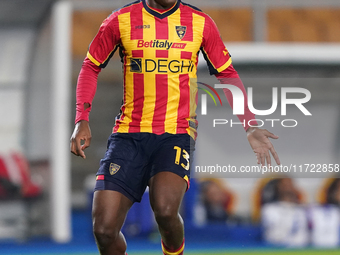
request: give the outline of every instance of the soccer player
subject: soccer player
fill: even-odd
[[[76,155],[85,158],[84,150],[90,145],[91,135],[89,124],[89,114],[96,89],[97,77],[101,69],[105,67],[117,49],[122,59],[124,74],[124,95],[120,113],[116,118],[115,126],[108,142],[107,152],[101,161],[97,175],[93,205],[93,230],[101,255],[126,255],[126,242],[121,229],[128,211],[134,202],[139,202],[147,186],[149,186],[150,203],[162,238],[162,246],[163,254],[181,255],[184,249],[184,236],[183,221],[178,211],[183,197],[189,186],[190,168],[196,135],[197,120],[195,115],[197,88],[195,83],[198,55],[198,51],[202,52],[208,64],[210,73],[216,75],[220,82],[236,85],[245,93],[244,87],[232,65],[230,56],[221,39],[216,26],[210,17],[195,7],[177,0],[139,0],[113,12],[101,25],[98,33],[92,42],[78,77],[77,92],[77,110],[74,131],[71,138],[71,151]],[[268,138],[279,138],[266,130],[248,126],[248,121],[255,118],[246,106],[245,114],[238,117],[245,125],[249,142],[257,156],[258,163],[271,164],[270,151],[279,165],[279,159]],[[232,106],[232,94],[226,89],[226,95]]]

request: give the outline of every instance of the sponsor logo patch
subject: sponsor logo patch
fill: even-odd
[[[185,43],[178,43],[170,42],[167,40],[152,40],[150,41],[138,40],[137,44],[137,48],[154,48],[168,50],[172,48],[177,49],[185,49],[185,48],[187,44]]]
[[[130,72],[139,73],[150,73],[154,72],[161,73],[188,73],[193,72],[193,70],[195,66],[194,62],[190,60],[173,60],[169,61],[168,59],[141,59],[131,58],[130,61]]]
[[[149,25],[137,25],[136,24],[135,29],[149,29],[152,27]]]
[[[142,59],[138,58],[131,58],[130,61],[130,69],[131,67],[130,71],[133,72],[141,73],[142,71]]]

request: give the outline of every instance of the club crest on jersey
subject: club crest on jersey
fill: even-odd
[[[182,38],[183,40],[183,38],[185,35],[187,27],[185,26],[176,26],[176,30],[177,34],[181,40]]]
[[[114,163],[111,163],[110,166],[109,170],[111,175],[113,175],[117,173],[119,171],[120,167],[120,166]]]

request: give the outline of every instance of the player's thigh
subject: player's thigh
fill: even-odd
[[[113,190],[121,193],[134,202],[140,202],[148,181],[148,173],[146,168],[148,161],[148,156],[144,147],[147,139],[143,134],[135,133],[113,133],[110,137],[108,143],[108,148],[103,159],[100,161],[100,165],[97,174],[95,190]]]
[[[150,189],[150,202],[154,211],[159,211],[171,213],[178,210],[186,190],[189,186],[190,172],[190,164],[192,160],[192,156],[194,149],[194,142],[190,136],[186,134],[178,134],[174,135],[168,134],[164,134],[160,138],[157,150],[151,159],[151,177],[148,184]]]
[[[131,200],[122,194],[116,191],[110,190],[99,190],[94,192],[93,207],[92,211],[93,225],[94,231],[98,233],[104,233],[118,234],[123,224],[126,217],[128,211],[131,207],[133,203]]]
[[[168,171],[158,173],[151,178],[149,182],[149,191],[150,203],[153,210],[156,215],[171,216],[177,214],[183,198],[187,188],[187,182],[183,178],[176,174]]]

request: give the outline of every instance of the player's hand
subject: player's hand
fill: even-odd
[[[250,127],[247,131],[247,137],[250,144],[250,145],[255,153],[257,158],[257,163],[263,165],[261,166],[265,166],[266,162],[268,167],[271,166],[271,159],[270,152],[278,165],[281,165],[278,155],[275,150],[269,138],[278,139],[279,137],[271,133],[265,129],[260,129],[256,127]]]
[[[82,120],[75,125],[74,131],[71,137],[70,142],[71,143],[70,148],[72,153],[85,159],[86,157],[84,151],[86,148],[90,146],[91,138],[91,132],[88,121]],[[84,142],[83,144],[81,143]]]

